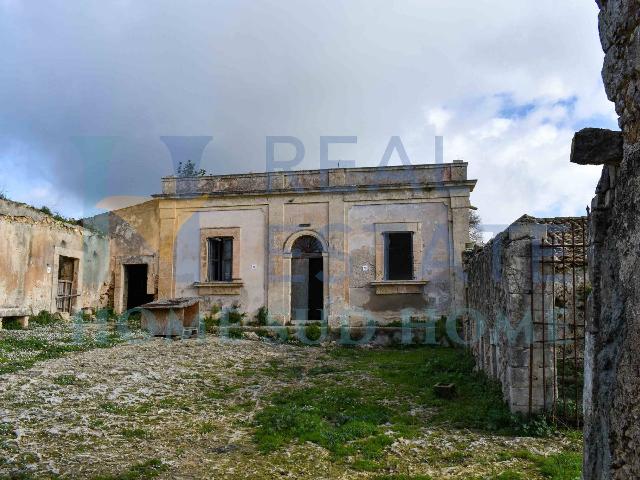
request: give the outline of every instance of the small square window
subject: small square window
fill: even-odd
[[[413,232],[384,232],[385,245],[385,280],[411,280],[414,278],[413,265]]]
[[[233,249],[233,237],[214,237],[207,239],[208,251],[208,270],[207,281],[232,281]]]

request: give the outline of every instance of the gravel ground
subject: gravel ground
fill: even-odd
[[[305,370],[323,365],[341,367],[344,360],[330,356],[327,348],[316,348],[262,341],[208,339],[177,341],[135,338],[111,348],[99,348],[37,363],[30,369],[0,376],[0,478],[335,478],[375,478],[374,473],[352,470],[343,463],[335,462],[327,451],[313,443],[295,444],[267,456],[257,451],[253,438],[252,415],[268,402],[272,394],[286,387],[311,386],[315,378],[303,374]],[[571,442],[565,438],[544,439],[500,437],[465,431],[430,429],[425,425],[422,437],[409,439],[397,438],[387,451],[387,473],[428,474],[436,478],[478,478],[519,464],[517,460],[498,462],[494,452],[508,448],[522,448],[542,454],[563,450]],[[443,458],[461,448],[473,457],[473,461],[432,461],[435,452]],[[301,371],[301,375],[289,375],[285,372]],[[420,416],[420,405],[414,407]]]

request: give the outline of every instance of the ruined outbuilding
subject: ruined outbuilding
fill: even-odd
[[[41,311],[58,312],[68,315],[83,308],[96,307],[102,300],[106,300],[106,281],[108,274],[108,264],[104,261],[109,257],[108,240],[105,236],[77,225],[58,220],[47,214],[23,204],[0,199],[0,328],[3,319],[18,318],[23,326],[27,325],[28,317]]]

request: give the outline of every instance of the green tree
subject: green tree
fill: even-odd
[[[197,169],[194,163],[190,159],[184,164],[180,161],[177,170],[177,177],[190,177],[203,176],[207,174],[206,169]]]
[[[478,213],[474,210],[470,210],[469,215],[469,235],[470,241],[479,244],[483,244],[483,236],[481,228],[481,218]]]

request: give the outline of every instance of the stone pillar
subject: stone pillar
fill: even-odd
[[[329,204],[329,214],[328,237],[329,249],[328,270],[325,274],[325,279],[328,283],[328,309],[327,316],[330,327],[339,327],[340,319],[348,305],[348,284],[347,267],[348,257],[347,232],[348,226],[347,214],[343,197],[332,197]]]
[[[175,292],[174,269],[174,248],[176,233],[176,216],[175,201],[161,201],[159,207],[160,229],[159,235],[158,284],[158,299],[172,298]]]
[[[286,242],[287,233],[284,228],[284,199],[281,197],[273,197],[269,200],[267,225],[268,231],[268,259],[267,280],[268,286],[267,305],[273,320],[283,324],[288,320],[289,316],[288,298],[285,298],[288,287],[290,259],[286,263],[283,254],[284,243]]]
[[[29,317],[27,316],[23,316],[18,318],[18,322],[20,323],[22,329],[27,329],[29,324]]]
[[[452,296],[453,300],[451,306],[452,310],[456,310],[464,308],[465,304],[465,285],[463,267],[463,253],[465,250],[465,244],[469,242],[469,208],[470,206],[468,189],[463,191],[457,192],[452,188],[451,195],[451,226],[452,234],[449,239],[452,243],[450,250],[452,257],[451,263],[452,267],[452,283],[453,281]]]

